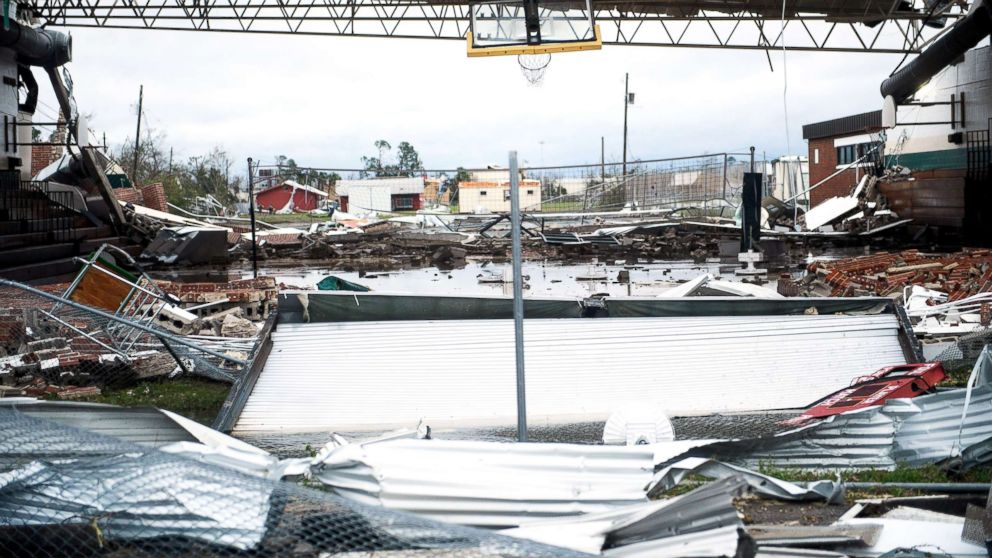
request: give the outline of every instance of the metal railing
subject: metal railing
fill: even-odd
[[[0,172],[0,234],[44,233],[46,242],[61,242],[70,238],[78,213],[73,210],[72,192],[50,190],[47,182],[31,182],[21,181],[16,171]]]

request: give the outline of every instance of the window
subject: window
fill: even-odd
[[[534,194],[534,190],[532,189],[528,189],[526,192],[527,195],[532,195]]]
[[[814,164],[819,164],[820,162],[820,157],[819,148],[815,148],[814,151]]]
[[[487,196],[487,191],[485,190],[480,190],[479,195],[482,196]]]
[[[414,205],[412,196],[399,195],[393,197],[393,209],[396,210],[409,209],[413,209]]]
[[[870,142],[855,144],[837,147],[837,165],[841,166],[850,164],[868,154],[876,145]]]
[[[510,200],[510,190],[506,189],[508,190],[503,190],[503,193],[504,201]]]

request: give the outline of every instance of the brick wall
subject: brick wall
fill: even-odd
[[[838,138],[830,137],[809,140],[809,155],[810,169],[809,176],[810,184],[814,185],[825,179],[837,170],[837,153],[833,142]],[[852,168],[840,174],[814,189],[810,195],[811,206],[815,206],[830,198],[840,196],[846,196],[850,194],[852,188],[857,182],[856,171]],[[819,148],[819,163],[817,163],[816,152]]]
[[[32,177],[36,176],[40,171],[49,165],[60,157],[62,153],[62,148],[57,146],[41,145],[32,146],[30,166],[31,165],[30,171]]]
[[[141,187],[141,191],[145,206],[160,211],[167,212],[168,210],[163,183],[154,183]]]
[[[30,165],[31,165],[31,176],[34,177],[43,169],[48,166],[62,156],[65,148],[61,145],[34,145],[32,149]],[[54,135],[51,139],[51,143],[61,143],[65,141],[66,136],[66,132],[65,124],[60,114]]]
[[[126,203],[130,203],[138,205],[143,205],[143,199],[142,192],[135,188],[115,188],[114,193],[118,200]]]

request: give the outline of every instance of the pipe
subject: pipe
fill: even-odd
[[[882,97],[892,96],[897,104],[907,99],[922,87],[935,75],[979,43],[992,32],[992,9],[989,5],[989,0],[976,0],[967,16],[958,21],[950,30],[925,50],[914,60],[882,82],[880,89]]]
[[[71,50],[72,42],[71,37],[61,32],[29,27],[12,20],[9,23],[9,29],[0,28],[0,47],[12,49],[16,54],[18,63],[25,65],[42,66],[47,68],[61,66],[71,61],[72,55]]]
[[[922,492],[931,492],[951,494],[965,494],[978,493],[987,494],[992,488],[992,484],[986,483],[926,483],[904,482],[844,482],[844,488],[849,489],[895,489],[914,490]]]
[[[21,82],[27,87],[27,94],[24,103],[19,104],[17,111],[33,115],[36,111],[38,98],[39,88],[38,84],[29,66],[22,64],[18,64],[18,75]]]

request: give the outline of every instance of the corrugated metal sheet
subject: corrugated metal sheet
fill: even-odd
[[[803,139],[807,140],[820,138],[860,134],[881,129],[881,110],[878,110],[810,124],[803,126]]]
[[[495,527],[515,527],[525,520],[606,511],[618,506],[646,502],[645,488],[652,478],[655,453],[650,446],[604,446],[557,444],[524,444],[436,440],[402,439],[383,442],[346,445],[332,449],[320,463],[310,468],[313,475],[341,495],[358,502],[411,512],[437,519],[461,524]]]
[[[617,508],[606,512],[548,520],[531,521],[518,528],[502,531],[501,533],[591,553],[609,556],[630,556],[660,558],[668,556],[730,556],[747,557],[752,555],[753,543],[743,529],[743,524],[733,504],[733,498],[741,496],[745,485],[739,478],[729,478],[702,486],[687,494],[666,500]]]
[[[771,438],[716,444],[715,451],[718,455],[754,466],[795,467],[814,469],[839,468],[857,469],[870,468],[893,468],[898,464],[916,466],[939,462],[965,454],[973,460],[988,455],[982,449],[992,433],[992,353],[987,346],[976,365],[976,382],[965,414],[966,389],[950,389],[910,399],[889,400],[882,406],[834,416],[814,425]],[[977,449],[968,451],[973,445]]]
[[[156,408],[125,408],[102,404],[64,401],[46,401],[31,399],[0,400],[0,410],[11,409],[34,418],[41,419],[134,443],[154,447],[158,447],[177,442],[194,442],[199,441],[180,424]]]
[[[528,411],[532,424],[606,419],[611,412],[637,402],[653,404],[673,414],[802,407],[832,391],[849,385],[852,379],[886,366],[906,363],[897,335],[898,323],[894,315],[858,316],[734,316],[655,318],[530,320],[525,323],[525,340]],[[375,322],[280,324],[272,335],[273,349],[234,430],[239,432],[357,430],[416,425],[422,418],[434,427],[516,423],[513,327],[510,320],[468,321]]]

